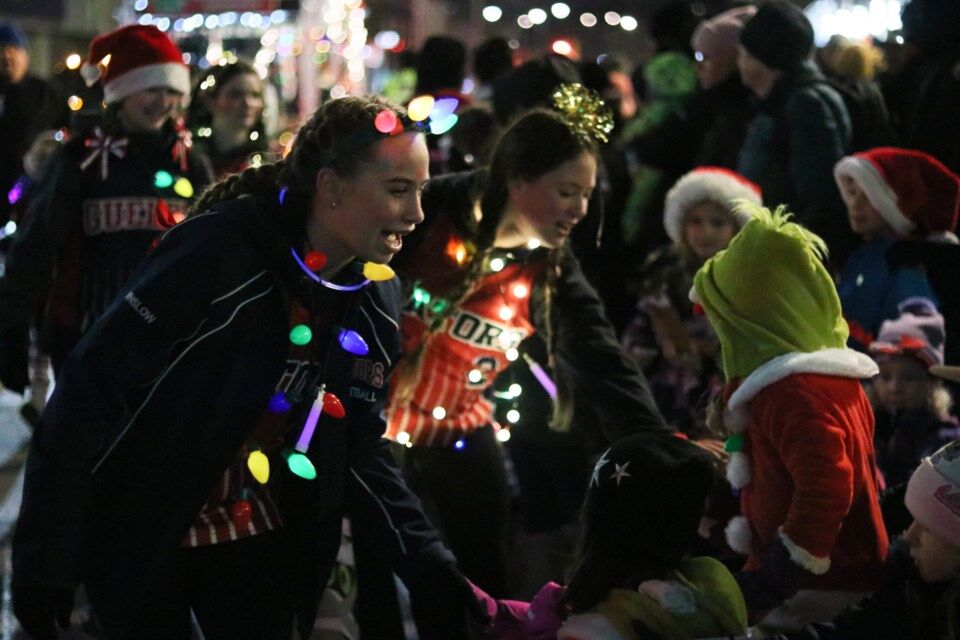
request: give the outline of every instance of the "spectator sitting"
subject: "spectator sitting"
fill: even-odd
[[[733,199],[744,198],[761,205],[760,188],[734,173],[717,167],[700,167],[683,176],[668,192],[665,202],[663,224],[672,241],[649,256],[641,273],[640,293],[635,316],[624,331],[622,344],[644,369],[657,402],[669,424],[693,437],[702,437],[705,401],[712,387],[723,384],[719,369],[719,344],[706,318],[693,313],[688,297],[694,274],[704,262],[726,246],[749,217],[733,211]]]
[[[719,562],[709,557],[689,557],[696,540],[705,500],[715,478],[710,457],[702,449],[680,438],[664,434],[642,434],[623,438],[601,456],[594,469],[582,511],[583,526],[569,584],[565,589],[554,582],[544,586],[531,603],[486,599],[487,611],[493,620],[489,635],[500,640],[598,638],[637,640],[656,637],[673,639],[739,635],[746,632],[746,607],[732,574]]]
[[[922,458],[931,454],[948,442],[960,437],[960,430],[949,415],[951,399],[943,384],[929,372],[929,368],[943,364],[944,320],[930,301],[920,298],[912,298],[901,304],[901,317],[883,323],[877,340],[870,345],[870,350],[881,371],[871,384],[876,420],[875,438],[878,465],[889,487],[905,483]]]
[[[847,258],[840,275],[838,288],[844,315],[850,327],[850,346],[864,351],[875,337],[882,322],[899,316],[898,304],[909,297],[920,296],[939,302],[922,270],[908,267],[892,268],[886,255],[898,239],[917,238],[956,242],[953,232],[960,208],[960,179],[933,157],[918,151],[893,148],[878,148],[843,158],[835,167],[834,174],[846,205],[850,226],[865,242]]]
[[[894,542],[885,570],[884,582],[871,597],[843,612],[829,625],[814,625],[815,636],[807,631],[796,639],[815,637],[821,640],[924,640],[957,638],[956,619],[960,604],[960,510],[956,507],[960,494],[960,441],[954,441],[922,461],[910,479],[906,492],[905,504],[913,518],[913,523],[901,539]],[[960,372],[957,367],[948,367],[954,377]]]

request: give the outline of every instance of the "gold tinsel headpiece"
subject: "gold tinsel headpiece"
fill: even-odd
[[[575,84],[563,84],[552,94],[552,101],[555,107],[564,118],[574,134],[586,142],[594,139],[605,143],[609,141],[609,134],[615,126],[612,111],[598,94],[580,84]]]

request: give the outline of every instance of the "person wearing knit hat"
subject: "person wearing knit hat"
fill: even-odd
[[[744,23],[756,13],[756,7],[748,5],[731,9],[700,23],[694,32],[690,43],[696,62],[696,71],[701,91],[700,101],[705,113],[706,123],[695,159],[696,166],[720,166],[732,169],[736,167],[739,152],[747,132],[747,126],[756,113],[755,101],[750,90],[742,83],[737,65],[739,35]]]
[[[671,243],[654,251],[643,264],[639,280],[640,291],[635,314],[624,329],[621,340],[623,347],[643,367],[659,405],[665,409],[667,421],[693,437],[703,435],[703,401],[717,385],[719,366],[719,346],[706,318],[692,312],[687,296],[695,272],[705,261],[727,246],[731,239],[749,218],[747,213],[734,210],[734,201],[740,198],[758,205],[762,202],[759,187],[733,172],[719,167],[699,167],[681,177],[668,192],[664,204],[663,224]]]
[[[69,112],[65,99],[46,81],[28,72],[30,60],[27,37],[18,25],[8,22],[0,22],[0,138],[3,142],[3,152],[0,156],[0,227],[8,221],[17,198],[8,197],[16,182],[24,173],[23,158],[34,141],[42,132],[67,126],[69,122]]]
[[[734,578],[722,564],[710,557],[692,557],[707,497],[716,478],[710,455],[687,440],[667,434],[639,434],[618,440],[599,458],[591,475],[581,513],[581,531],[567,587],[551,583],[542,588],[531,604],[513,601],[487,601],[492,620],[490,635],[501,640],[520,640],[528,638],[664,638],[674,640],[690,638],[739,636],[746,633],[747,611]]]
[[[695,30],[691,39],[691,46],[694,50],[695,59],[698,63],[697,71],[701,87],[706,90],[711,88],[722,82],[736,72],[737,47],[744,24],[757,13],[756,7],[749,5],[731,9],[700,23]]]
[[[853,133],[850,116],[842,96],[827,80],[811,59],[813,32],[810,22],[798,7],[784,0],[773,0],[762,5],[741,30],[737,62],[741,80],[758,99],[758,114],[750,124],[736,164],[736,171],[760,185],[768,201],[787,204],[797,217],[797,221],[824,239],[831,249],[831,258],[841,261],[854,242],[849,230],[834,217],[841,202],[832,174],[833,165],[850,149]]]
[[[901,316],[884,322],[876,340],[870,344],[869,350],[879,367],[879,375],[870,382],[876,420],[875,439],[878,466],[888,486],[893,487],[905,483],[920,460],[950,441],[960,437],[960,429],[950,414],[951,397],[941,381],[931,372],[931,368],[943,365],[944,319],[932,302],[923,298],[911,298],[901,303]]]
[[[19,392],[28,381],[25,363],[11,360],[9,344],[34,321],[39,296],[50,290],[40,332],[43,350],[50,354],[55,373],[84,332],[103,314],[163,231],[185,218],[191,197],[212,180],[209,164],[203,154],[193,151],[190,134],[178,117],[183,97],[189,93],[188,73],[179,50],[168,36],[153,26],[132,25],[98,36],[91,42],[85,74],[88,81],[102,81],[107,107],[93,130],[76,131],[55,156],[47,172],[32,193],[30,206],[11,246],[4,277],[0,282],[0,383]]]
[[[740,33],[740,44],[752,56],[769,68],[781,70],[789,70],[810,58],[813,49],[814,37],[812,25],[799,8],[789,2],[775,1],[763,4],[751,19],[747,21]]]
[[[924,640],[956,638],[956,614],[960,607],[960,439],[946,444],[916,465],[900,500],[909,526],[901,536],[892,541],[882,583],[869,598],[845,610],[828,625],[813,625],[803,637],[885,640]]]
[[[913,551],[913,556],[920,574],[926,582],[942,582],[960,577],[960,440],[947,444],[929,457],[924,458],[910,479],[905,497],[905,503],[915,520],[905,536]]]
[[[842,158],[834,167],[834,176],[846,206],[850,228],[865,241],[848,257],[841,270],[838,287],[845,317],[850,325],[851,347],[864,349],[873,341],[882,322],[897,317],[900,302],[914,296],[924,297],[940,304],[924,270],[908,266],[894,267],[887,256],[899,239],[917,239],[929,242],[958,243],[954,232],[960,210],[960,179],[932,156],[918,151],[888,147],[879,147]]]
[[[832,278],[824,265],[826,249],[823,240],[793,221],[783,207],[775,211],[742,203],[752,217],[725,250],[707,261],[695,276],[690,300],[701,305],[719,337],[724,377],[722,423],[729,432],[726,449],[732,453],[726,477],[740,493],[742,515],[727,526],[727,539],[733,549],[748,556],[746,564],[737,577],[753,617],[772,629],[798,629],[813,621],[826,621],[877,585],[888,543],[880,511],[873,443],[873,415],[859,379],[875,376],[878,367],[870,358],[844,347],[848,333]]]

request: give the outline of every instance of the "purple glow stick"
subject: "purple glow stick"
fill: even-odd
[[[534,376],[551,398],[552,400],[556,400],[557,396],[557,388],[555,383],[543,368],[526,353],[522,353],[523,357]]]
[[[321,385],[319,389],[316,397],[312,404],[307,418],[299,438],[294,448],[297,452],[304,453],[307,451],[323,408],[323,400],[325,393],[325,385]]]

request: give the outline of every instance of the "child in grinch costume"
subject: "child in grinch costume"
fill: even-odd
[[[845,347],[848,334],[833,281],[822,263],[827,247],[819,237],[791,221],[782,207],[775,212],[742,202],[741,206],[753,216],[726,249],[707,261],[695,276],[690,298],[704,309],[719,338],[725,379],[723,422],[730,435],[726,449],[732,453],[727,473],[731,484],[740,491],[742,517],[735,518],[726,529],[729,544],[749,558],[737,577],[753,620],[775,630],[798,629],[813,621],[828,620],[845,606],[856,601],[877,586],[888,546],[877,497],[878,489],[873,443],[874,417],[859,380],[877,375],[877,365],[869,358]]]

